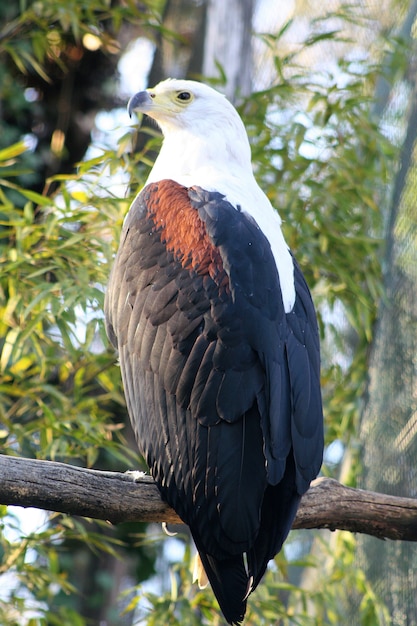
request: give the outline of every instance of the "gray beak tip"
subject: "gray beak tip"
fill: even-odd
[[[141,91],[132,96],[129,101],[127,107],[128,113],[131,118],[135,110],[139,109],[143,111],[152,103],[152,99],[147,91]]]

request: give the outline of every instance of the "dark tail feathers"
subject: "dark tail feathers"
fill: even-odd
[[[219,560],[199,551],[200,557],[213,591],[215,595],[226,620],[230,624],[237,626],[241,624],[244,618],[246,610],[247,597],[252,589],[253,578],[247,573],[244,557],[240,555],[225,559]],[[197,549],[199,548],[197,540],[196,542]]]
[[[301,498],[295,487],[295,470],[294,463],[290,460],[287,464],[284,479],[277,486],[268,486],[265,492],[261,513],[261,522],[258,536],[253,546],[247,553],[223,559],[217,559],[205,553],[204,548],[197,534],[192,531],[195,543],[208,578],[227,622],[236,626],[242,623],[245,615],[248,595],[256,588],[265,572],[269,560],[273,558],[280,550],[291,528]]]

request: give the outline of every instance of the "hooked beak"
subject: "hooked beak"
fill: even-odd
[[[148,91],[141,91],[132,96],[129,101],[127,106],[128,112],[130,117],[132,117],[133,112],[137,111],[146,112],[151,106],[153,101]]]

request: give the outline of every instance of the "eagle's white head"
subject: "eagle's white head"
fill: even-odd
[[[245,127],[237,111],[224,95],[209,86],[195,81],[168,79],[151,88],[133,95],[128,104],[129,115],[135,112],[144,113],[155,120],[161,129],[164,136],[162,147],[147,181],[149,183],[165,179],[171,179],[186,187],[199,186],[208,191],[219,191],[234,206],[250,214],[270,241],[280,277],[285,309],[290,311],[295,301],[292,260],[280,229],[281,220],[254,178],[251,161],[251,151]]]
[[[181,168],[184,174],[198,175],[198,169],[202,167],[206,168],[208,163],[213,161],[219,171],[223,161],[227,160],[228,170],[238,167],[252,172],[251,163],[251,153],[246,131],[242,121],[236,110],[223,94],[204,84],[196,81],[187,80],[167,79],[154,87],[138,93],[131,98],[128,105],[130,115],[134,111],[143,113],[155,120],[161,129],[165,139],[161,153],[170,151],[170,173],[175,165],[178,172]]]

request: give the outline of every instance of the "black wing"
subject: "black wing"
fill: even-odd
[[[134,202],[126,221],[106,297],[106,314],[109,337],[118,349],[129,413],[140,448],[165,499],[189,526],[211,583],[227,620],[232,624],[243,620],[247,593],[257,585],[269,560],[279,551],[289,531],[302,493],[319,471],[322,454],[322,421],[319,379],[319,352],[316,322],[312,302],[299,270],[295,265],[297,299],[293,312],[285,316],[277,271],[269,243],[252,219],[232,206],[220,195],[195,188],[188,190],[188,203],[180,208],[198,215],[207,251],[212,257],[207,242],[220,254],[215,271],[206,271],[207,265],[171,247],[165,231],[158,223],[158,202],[163,199],[157,183],[146,187]]]

